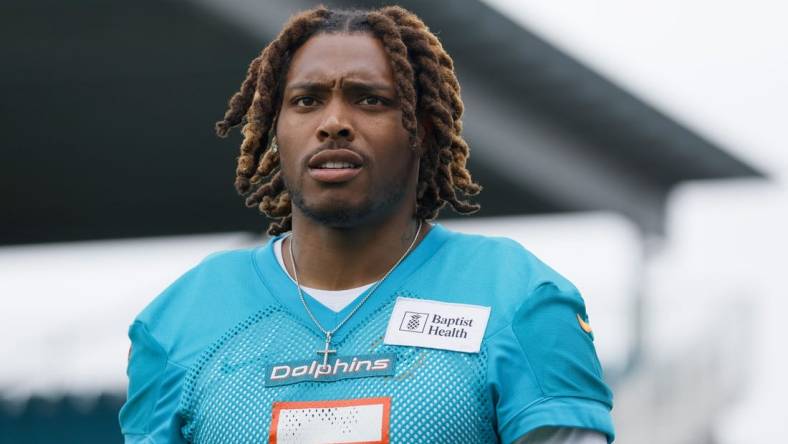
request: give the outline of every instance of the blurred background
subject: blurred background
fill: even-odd
[[[455,59],[466,107],[465,132],[473,150],[469,168],[486,188],[479,198],[484,210],[471,218],[457,219],[447,210],[439,221],[452,229],[513,237],[572,280],[584,294],[606,376],[615,393],[614,415],[620,443],[781,443],[788,434],[787,300],[782,285],[788,247],[788,151],[784,148],[788,73],[788,8],[778,1],[625,1],[406,0],[397,3],[421,15]],[[246,69],[291,13],[315,5],[308,1],[216,0],[103,1],[5,0],[0,7],[0,150],[0,443],[119,443],[117,415],[126,387],[127,327],[138,312],[168,284],[210,252],[264,243],[266,220],[245,208],[232,186],[240,135],[217,139],[212,128],[245,75]],[[376,1],[326,1],[327,6],[378,6]]]

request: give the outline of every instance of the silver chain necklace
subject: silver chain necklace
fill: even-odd
[[[418,227],[411,243],[405,252],[380,280],[375,283],[363,298],[343,320],[330,330],[324,328],[309,308],[305,301],[303,292],[299,280],[293,252],[293,243],[292,232],[290,235],[289,252],[295,280],[300,300],[307,313],[313,322],[325,336],[325,345],[323,350],[318,350],[317,353],[323,355],[323,366],[328,365],[328,355],[336,353],[336,349],[330,349],[331,341],[334,333],[340,329],[360,308],[370,297],[378,287],[389,275],[404,259],[410,252],[414,246],[421,230],[423,221],[419,220]]]

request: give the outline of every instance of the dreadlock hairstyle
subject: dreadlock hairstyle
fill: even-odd
[[[330,10],[321,6],[293,16],[280,33],[251,63],[239,91],[230,98],[224,118],[215,124],[217,136],[224,137],[245,119],[242,131],[244,137],[237,162],[235,188],[246,200],[246,207],[256,207],[273,221],[268,229],[268,234],[275,235],[291,230],[291,201],[280,170],[279,153],[269,147],[275,128],[276,114],[280,106],[284,79],[292,56],[310,37],[324,33],[369,33],[379,39],[391,62],[396,82],[396,90],[401,106],[403,126],[409,134],[411,149],[417,149],[419,143],[417,118],[427,119],[431,127],[430,137],[425,138],[418,179],[416,218],[433,220],[448,202],[459,214],[470,214],[479,210],[479,205],[468,201],[465,197],[477,195],[482,188],[475,183],[466,167],[469,151],[468,145],[461,136],[463,106],[452,60],[438,39],[416,15],[400,7],[392,6],[374,10]]]

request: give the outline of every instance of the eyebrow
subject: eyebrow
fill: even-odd
[[[393,92],[394,90],[393,86],[384,83],[360,81],[356,80],[345,80],[342,85],[342,89],[365,91],[384,92]],[[332,89],[333,83],[317,81],[302,81],[287,86],[285,90],[297,90],[320,91],[324,91]]]

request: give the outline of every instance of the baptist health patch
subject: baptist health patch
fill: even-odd
[[[385,344],[393,345],[414,346],[471,353],[478,353],[486,328],[490,313],[490,307],[402,297],[398,297],[391,315],[384,340]]]
[[[324,366],[322,359],[304,360],[270,364],[266,367],[265,386],[270,387],[305,382],[331,382],[345,379],[394,375],[396,359],[396,354],[376,354],[372,355],[341,356],[329,359],[328,364]]]
[[[272,408],[272,419],[269,434],[269,444],[291,443],[295,444],[314,443],[349,443],[384,444],[389,443],[389,433],[391,398],[387,397],[320,401],[274,402]]]

